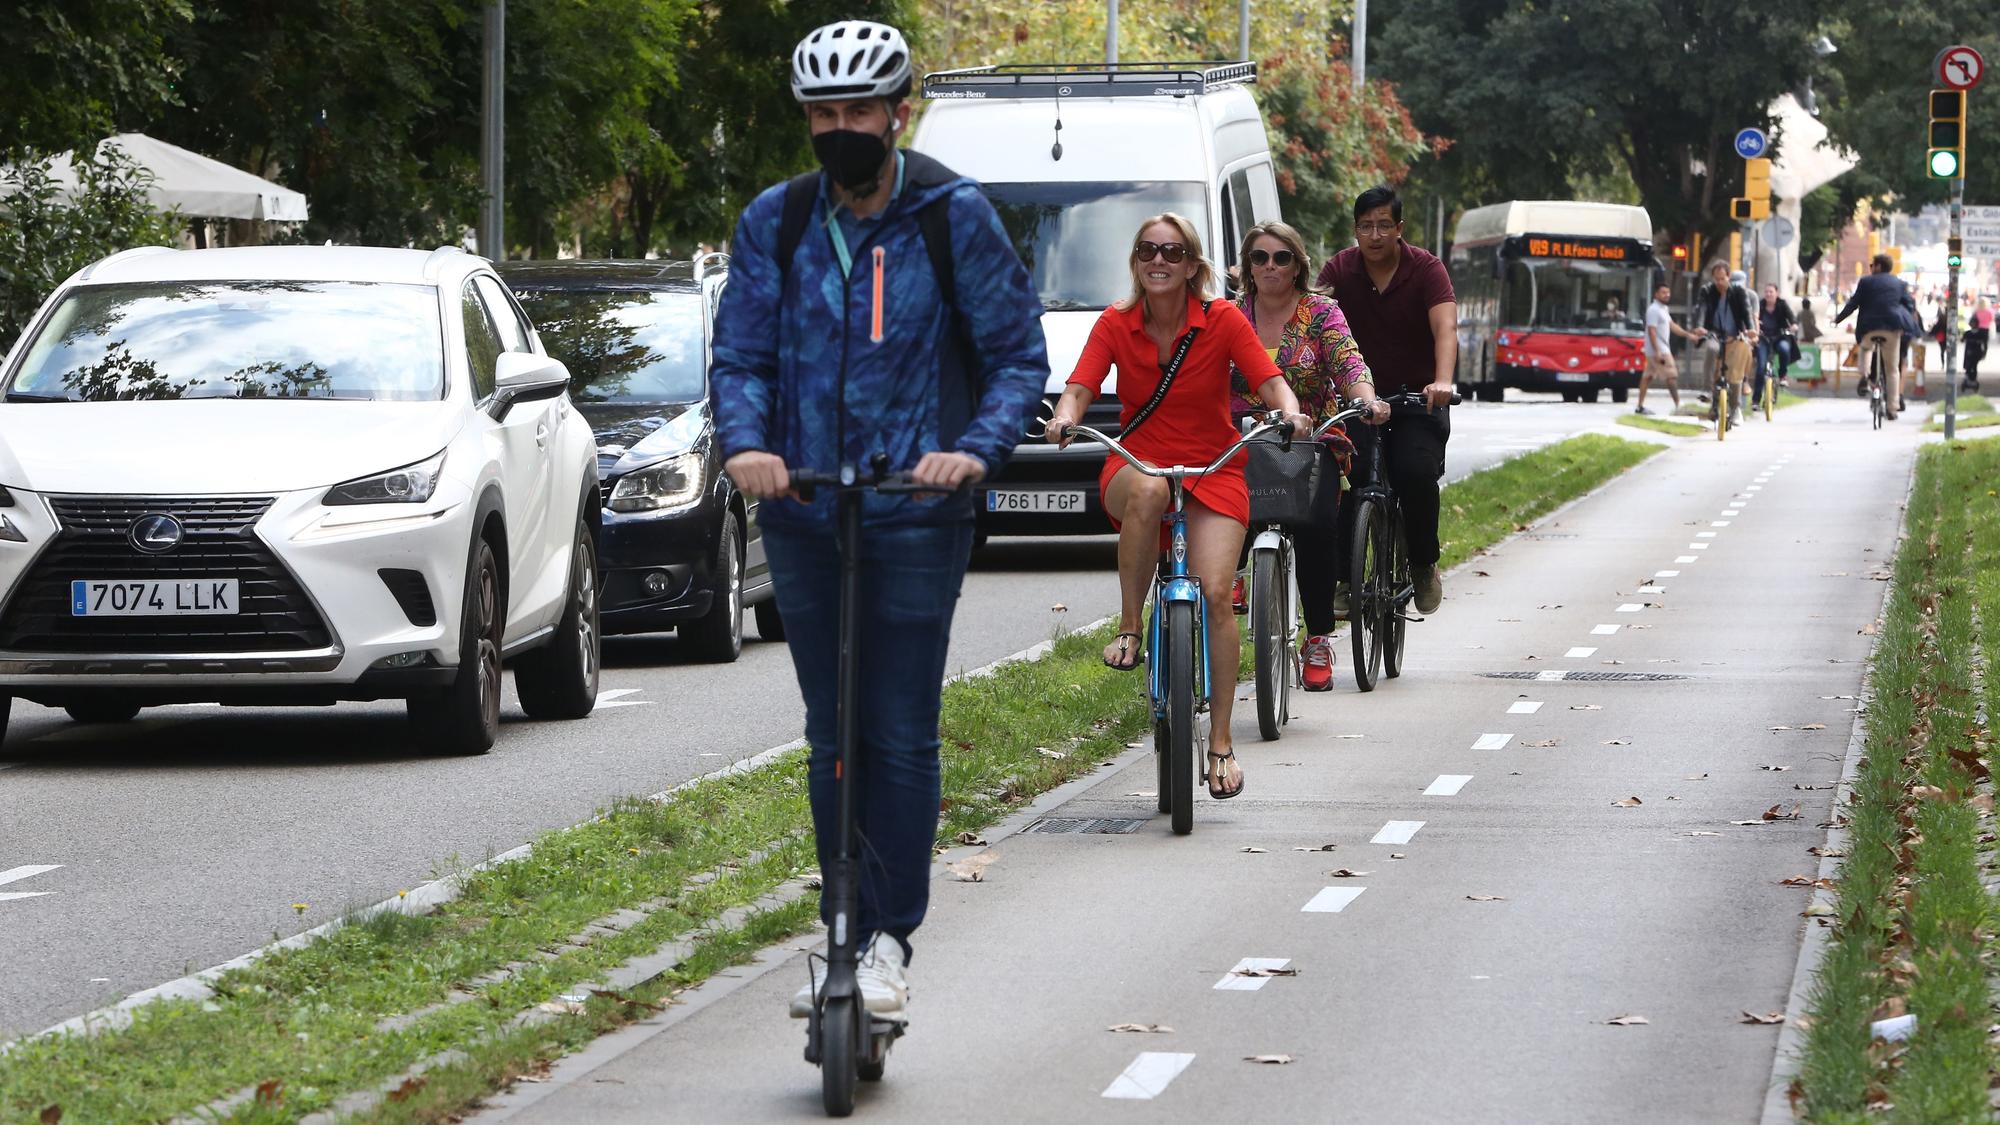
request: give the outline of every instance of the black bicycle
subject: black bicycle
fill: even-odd
[[[1348,500],[1355,505],[1348,572],[1350,595],[1349,621],[1355,679],[1360,692],[1371,692],[1380,678],[1399,677],[1407,622],[1424,620],[1408,612],[1416,592],[1403,529],[1403,515],[1385,470],[1382,448],[1383,434],[1378,432],[1363,453],[1362,483]],[[1405,416],[1431,410],[1421,394],[1412,392],[1380,398],[1391,407],[1391,425],[1398,414]],[[1351,408],[1333,415],[1327,426],[1359,418],[1367,411],[1363,408]],[[1462,400],[1455,393],[1450,400],[1454,406]]]
[[[829,1116],[847,1117],[853,1110],[857,1080],[880,1081],[890,1048],[906,1031],[905,1021],[878,1018],[867,1011],[856,978],[862,937],[852,922],[858,912],[860,847],[854,816],[856,778],[864,767],[858,755],[858,673],[860,665],[859,562],[864,494],[871,490],[883,493],[946,493],[952,490],[916,484],[906,474],[886,472],[886,457],[879,454],[870,472],[848,463],[835,474],[805,470],[790,472],[790,480],[801,499],[810,502],[821,487],[837,492],[840,607],[838,634],[836,817],[838,837],[833,861],[823,873],[823,894],[832,905],[825,977],[808,1020],[805,1060],[821,1068],[824,1110]]]

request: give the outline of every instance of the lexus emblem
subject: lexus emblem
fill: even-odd
[[[183,541],[184,530],[180,522],[173,517],[161,514],[146,514],[134,520],[128,531],[128,540],[136,550],[149,554],[162,554],[173,550]]]

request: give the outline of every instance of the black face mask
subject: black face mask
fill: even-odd
[[[884,135],[848,130],[832,130],[812,136],[812,147],[823,168],[836,184],[854,195],[865,196],[873,193],[879,185],[881,171],[889,155],[889,139],[894,133],[893,126],[889,134]]]

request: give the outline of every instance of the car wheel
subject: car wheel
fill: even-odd
[[[12,696],[0,695],[0,743],[4,743],[6,730],[11,714]]]
[[[772,595],[754,606],[755,621],[760,638],[768,642],[783,643],[786,639],[784,625],[775,595]]]
[[[491,545],[482,537],[476,543],[468,570],[460,627],[459,664],[454,682],[443,690],[408,699],[408,715],[424,747],[441,753],[474,755],[487,753],[497,739],[501,686],[501,651],[504,614],[501,604],[499,567]]]
[[[717,573],[721,582],[709,612],[700,619],[680,626],[680,635],[697,659],[707,662],[728,663],[737,660],[742,649],[744,563],[737,518],[731,511],[724,516],[717,551]]]
[[[66,706],[65,710],[74,722],[88,724],[112,724],[128,722],[137,716],[141,708],[135,704],[127,704],[115,701],[94,701]]]
[[[515,685],[523,710],[533,719],[581,719],[593,711],[598,691],[601,659],[597,565],[593,535],[588,524],[579,519],[566,607],[551,643],[521,656],[514,664]]]
[[[1628,401],[1629,395],[1629,388],[1618,387],[1612,389],[1612,401],[1616,403],[1624,403]]]

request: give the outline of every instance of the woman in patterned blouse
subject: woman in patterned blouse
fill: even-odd
[[[1388,406],[1376,400],[1372,378],[1336,300],[1308,288],[1313,268],[1298,231],[1276,221],[1259,224],[1247,230],[1238,260],[1242,263],[1242,293],[1238,303],[1316,427],[1339,410],[1340,399],[1372,406],[1366,420],[1374,425],[1388,420]],[[1336,619],[1336,531],[1340,492],[1339,476],[1350,464],[1354,447],[1339,429],[1329,431],[1322,447],[1321,484],[1315,497],[1312,524],[1293,530],[1298,562],[1297,578],[1308,636],[1303,655],[1303,681],[1306,691],[1330,691],[1334,659],[1331,638]]]

